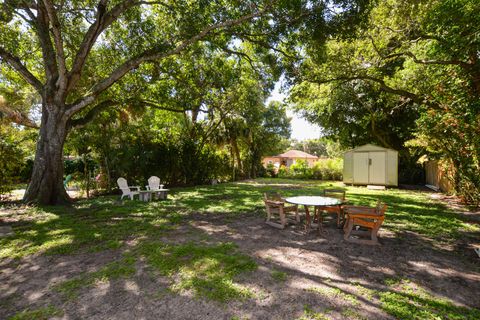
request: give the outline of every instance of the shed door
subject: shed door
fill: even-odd
[[[354,183],[367,184],[369,183],[369,157],[368,152],[355,152],[353,155],[353,181]]]
[[[370,152],[369,155],[370,160],[369,163],[369,184],[386,184],[386,152]]]

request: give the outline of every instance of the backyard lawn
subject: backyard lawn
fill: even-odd
[[[389,205],[384,225],[379,233],[382,246],[366,246],[345,242],[333,216],[325,222],[325,233],[320,236],[315,232],[305,235],[301,225],[279,230],[266,225],[262,193],[275,190],[285,196],[300,195],[319,195],[322,189],[333,186],[339,187],[341,183],[274,179],[259,179],[252,181],[174,189],[167,200],[158,202],[120,201],[118,195],[78,201],[71,207],[5,207],[0,209],[0,225],[12,225],[14,234],[0,239],[0,319],[88,318],[93,319],[419,319],[480,319],[480,261],[470,246],[480,240],[480,228],[477,215],[455,212],[428,192],[394,189],[382,191],[353,187],[345,187],[350,204],[374,205],[379,198]]]

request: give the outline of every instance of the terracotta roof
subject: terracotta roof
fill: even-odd
[[[275,157],[290,158],[299,158],[306,159],[304,158],[314,159],[318,159],[318,157],[307,153],[302,151],[296,150],[290,150],[286,152],[278,155]]]

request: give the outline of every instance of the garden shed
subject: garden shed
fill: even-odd
[[[345,184],[362,185],[373,185],[396,186],[398,185],[398,153],[396,150],[385,148],[371,144],[367,144],[345,152],[344,157],[343,180]]]

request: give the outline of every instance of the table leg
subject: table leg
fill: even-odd
[[[305,210],[306,218],[305,227],[305,231],[308,235],[309,230],[310,232],[311,224],[311,219],[308,207],[307,205],[304,206]]]
[[[318,212],[318,225],[317,230],[319,234],[322,234],[323,232],[323,210],[321,210],[321,207],[316,207],[316,211]]]

